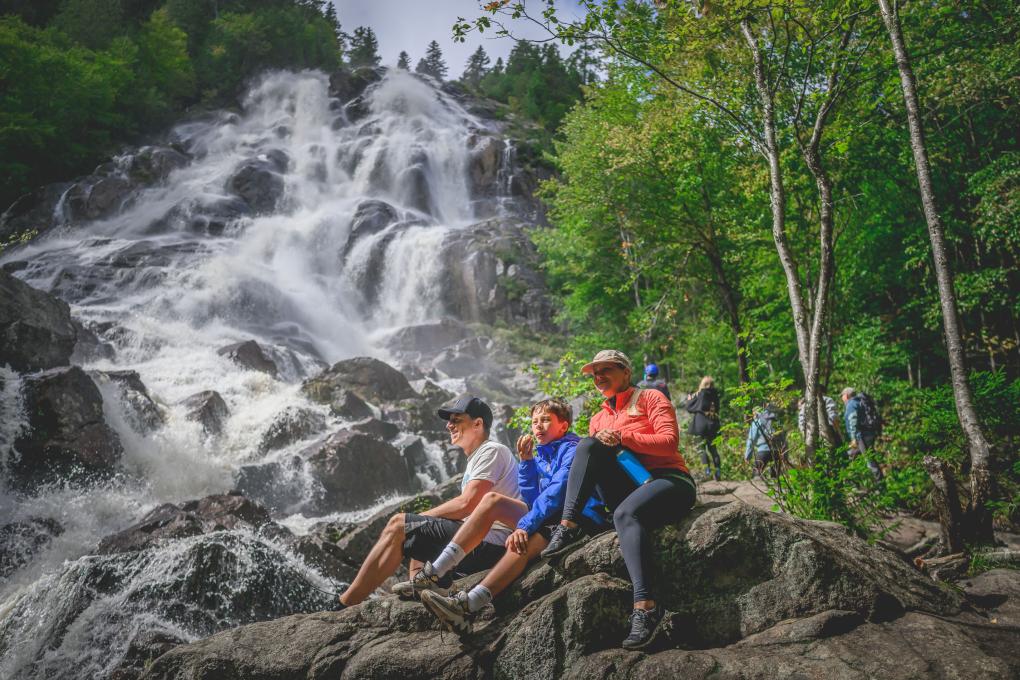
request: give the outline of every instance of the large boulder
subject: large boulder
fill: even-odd
[[[368,67],[352,68],[344,66],[330,74],[329,85],[329,91],[332,96],[336,97],[343,103],[362,95],[370,85],[380,80],[382,76],[382,70]]]
[[[99,543],[97,554],[113,554],[148,549],[164,541],[179,539],[219,531],[237,529],[259,530],[271,522],[268,510],[238,493],[221,495],[215,495],[177,505],[168,503],[159,506],[148,513],[135,524],[115,534],[106,537]]]
[[[304,393],[318,403],[332,404],[337,396],[350,391],[364,401],[376,404],[414,398],[418,396],[402,373],[380,360],[368,357],[357,357],[338,362],[315,378],[305,381],[302,387]]]
[[[405,327],[394,332],[386,341],[386,346],[394,352],[410,352],[433,353],[455,344],[471,336],[471,330],[459,322],[451,319],[444,319],[438,322]]]
[[[418,490],[419,482],[411,466],[391,444],[368,435],[350,430],[341,430],[305,450],[302,455],[308,460],[309,470],[322,486],[322,493],[318,506],[324,511],[347,510],[371,505],[385,495],[395,493],[410,493]]]
[[[161,409],[152,398],[137,372],[129,370],[107,371],[88,371],[88,373],[100,388],[100,390],[118,399],[125,409],[125,414],[128,424],[138,433],[145,434],[161,427],[165,422],[165,417]]]
[[[535,565],[515,586],[494,601],[495,611],[481,618],[473,634],[455,645],[423,607],[391,597],[373,600],[342,612],[298,616],[223,633],[170,651],[155,662],[144,677],[148,680],[258,679],[282,677],[341,678],[594,678],[687,677],[691,678],[858,677],[906,678],[933,677],[1014,678],[1020,670],[1020,647],[1015,629],[1002,630],[975,614],[961,611],[961,596],[932,582],[896,554],[856,538],[837,525],[792,519],[738,503],[700,508],[680,525],[655,532],[654,549],[659,602],[669,613],[655,642],[642,653],[619,650],[631,604],[631,590],[613,532],[605,534],[574,551],[558,565]],[[1015,586],[992,581],[982,590],[1020,594],[1020,571],[1002,577]],[[465,588],[478,580],[477,574],[456,585]]]
[[[185,398],[181,403],[186,412],[185,417],[190,420],[200,423],[207,434],[216,435],[220,433],[230,413],[228,406],[219,393],[213,390],[206,390]]]
[[[277,149],[242,162],[227,182],[227,188],[240,197],[257,213],[264,214],[275,210],[285,190],[283,175],[289,164],[289,159],[285,152]]]
[[[262,347],[255,340],[248,340],[223,347],[217,350],[217,354],[226,357],[239,366],[252,370],[265,373],[275,378],[279,375],[277,365],[266,354]]]
[[[67,303],[33,288],[0,268],[0,365],[7,364],[15,370],[23,372],[67,366],[75,346],[76,333]]]
[[[483,195],[492,191],[495,187],[506,146],[503,140],[492,137],[483,137],[475,145],[471,152],[469,163],[469,174],[473,195]]]
[[[120,438],[104,421],[102,396],[93,380],[79,367],[53,369],[24,377],[23,387],[25,411],[28,415],[28,428],[15,441],[16,455],[9,458],[7,472],[11,485],[18,489],[29,490],[40,484],[69,481],[82,483],[112,476],[123,452]]]
[[[323,430],[326,425],[326,417],[321,413],[313,409],[295,406],[289,406],[275,416],[263,433],[258,448],[260,453],[280,449],[305,439]]]
[[[345,258],[356,243],[365,238],[380,232],[398,220],[398,214],[395,208],[382,200],[363,200],[358,206],[352,220],[350,233],[343,249],[342,257]]]

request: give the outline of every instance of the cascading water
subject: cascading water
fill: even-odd
[[[176,542],[140,561],[90,555],[101,538],[121,529],[161,503],[179,502],[230,489],[239,466],[291,456],[301,442],[271,453],[258,454],[258,441],[272,415],[295,405],[333,417],[301,396],[299,382],[328,363],[356,355],[385,355],[377,341],[395,328],[441,318],[442,245],[447,234],[470,224],[474,215],[469,179],[470,141],[485,126],[431,85],[405,72],[391,71],[362,96],[356,123],[329,94],[328,77],[316,72],[268,74],[248,93],[241,114],[225,113],[178,126],[172,134],[191,159],[160,184],[140,191],[117,215],[85,224],[73,223],[6,257],[18,260],[17,276],[66,300],[79,321],[102,332],[116,352],[84,363],[86,370],[134,370],[165,409],[166,424],[144,436],[127,423],[116,389],[103,387],[105,417],[124,443],[123,475],[96,488],[51,487],[25,498],[0,491],[0,510],[8,521],[58,517],[64,531],[0,586],[0,677],[105,677],[126,653],[133,633],[142,627],[170,630],[187,640],[243,621],[226,619],[193,621],[172,614],[174,559],[195,546]],[[270,560],[276,569],[290,570],[314,588],[325,586],[322,578],[299,558],[263,537],[226,532],[192,541],[228,541],[248,560]],[[11,445],[24,425],[18,375],[0,367],[0,454],[17,456]],[[182,399],[209,388],[219,392],[231,411],[221,435],[212,438],[185,415]],[[251,338],[268,350],[280,370],[277,377],[239,368],[215,350]],[[278,520],[290,527],[307,526],[313,518],[297,516]],[[236,588],[242,592],[251,572],[239,564]],[[108,576],[100,583],[87,582],[97,569]]]

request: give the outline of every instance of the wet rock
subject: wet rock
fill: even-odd
[[[164,541],[201,535],[215,531],[234,529],[260,529],[271,522],[268,510],[240,494],[232,493],[211,496],[177,505],[170,503],[164,504],[151,511],[135,524],[117,533],[102,539],[97,549],[98,554],[113,554],[148,549]]]
[[[122,454],[120,438],[104,421],[102,396],[92,379],[79,367],[53,369],[24,377],[25,410],[29,417],[29,429],[15,441],[16,456],[9,460],[7,471],[11,485],[22,490],[30,490],[39,484],[70,481],[76,483],[84,483],[112,476]]]
[[[410,493],[419,489],[419,483],[411,468],[401,456],[399,451],[390,444],[367,435],[349,430],[341,430],[315,445],[308,448],[302,454],[308,461],[310,473],[321,483],[323,493],[318,505],[324,511],[331,511],[369,506],[386,494],[397,493]]]
[[[257,213],[269,213],[275,210],[284,192],[285,186],[282,174],[286,171],[289,161],[285,153],[278,150],[273,151],[245,161],[241,164],[227,182],[228,189],[239,196]]]
[[[275,378],[278,374],[277,366],[266,354],[261,346],[255,340],[248,340],[223,347],[217,350],[217,354],[228,358],[238,365],[248,369],[265,373]]]
[[[298,455],[283,460],[245,465],[239,469],[235,479],[235,488],[244,495],[253,499],[275,514],[292,514],[307,509],[309,499],[317,490],[306,471],[307,463]]]
[[[363,94],[370,85],[380,80],[382,76],[382,70],[373,68],[365,67],[353,69],[345,67],[331,73],[329,81],[329,93],[343,102],[347,102]]]
[[[383,419],[399,425],[402,429],[418,433],[433,441],[445,441],[448,437],[445,420],[439,418],[436,412],[442,406],[453,400],[457,396],[430,380],[426,379],[420,392],[413,397],[386,404],[383,408]]]
[[[187,397],[180,403],[187,409],[185,418],[200,423],[207,434],[215,435],[220,433],[225,422],[229,415],[229,409],[218,392],[211,390],[206,390]]]
[[[286,408],[276,416],[263,434],[258,449],[261,454],[273,450],[280,449],[307,438],[323,430],[326,425],[326,418],[321,412],[306,408],[292,406]]]
[[[0,365],[8,364],[15,370],[23,372],[66,366],[73,352],[76,340],[76,332],[66,303],[44,292],[31,287],[0,268]]]
[[[126,370],[118,371],[88,371],[91,377],[101,388],[106,385],[113,385],[121,402],[126,408],[126,413],[129,425],[137,432],[145,434],[162,426],[166,422],[162,411],[152,398],[136,371]]]
[[[188,643],[185,639],[169,631],[158,629],[142,629],[132,637],[124,657],[111,674],[108,680],[133,680],[138,677],[151,665],[154,660],[174,647]]]
[[[368,200],[360,203],[352,220],[350,234],[344,247],[342,255],[345,258],[356,243],[362,239],[380,232],[398,219],[397,211],[386,202],[378,200]]]
[[[93,324],[86,325],[72,319],[75,330],[76,339],[75,346],[69,361],[74,364],[79,365],[105,359],[110,361],[117,355],[113,345],[100,339],[93,329]]]
[[[63,533],[63,527],[53,518],[31,518],[26,520],[7,523],[0,528],[0,579],[4,579],[29,562],[34,555],[48,546],[52,539]]]
[[[349,428],[354,431],[371,436],[377,439],[386,440],[391,440],[397,437],[399,433],[399,428],[394,424],[374,418],[368,418],[352,424]]]
[[[433,200],[428,178],[429,172],[426,164],[420,163],[401,170],[397,177],[396,182],[401,189],[406,205],[411,208],[427,215],[437,216],[436,207]]]
[[[318,403],[333,403],[338,393],[348,391],[353,393],[364,401],[376,404],[414,398],[418,396],[406,379],[400,372],[382,361],[368,357],[359,357],[338,362],[318,376],[305,382],[302,387],[303,392]]]
[[[461,341],[455,345],[440,352],[432,362],[432,367],[450,377],[461,378],[474,374],[482,374],[495,369],[495,365],[488,359],[492,345],[491,341],[487,338],[472,337]]]
[[[20,197],[0,215],[0,241],[6,241],[24,234],[42,235],[59,224],[64,216],[58,214],[58,207],[64,194],[70,187],[71,183],[56,183],[40,187]]]
[[[128,168],[128,172],[132,179],[141,184],[150,185],[166,179],[171,172],[187,165],[190,160],[188,156],[175,149],[164,147],[144,147],[131,157]]]
[[[472,150],[469,162],[469,174],[473,191],[476,195],[485,193],[491,190],[496,182],[506,144],[502,140],[492,137],[483,137]]]
[[[131,182],[122,177],[114,175],[100,179],[88,189],[85,205],[84,214],[77,216],[89,219],[95,219],[112,214],[121,207],[135,187]]]
[[[185,227],[190,231],[211,236],[219,236],[231,225],[252,212],[251,206],[244,200],[235,196],[227,196],[209,200],[204,200],[200,203],[189,207],[186,211]]]

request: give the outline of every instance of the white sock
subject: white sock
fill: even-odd
[[[464,558],[466,554],[462,548],[455,543],[450,542],[432,563],[431,574],[441,577],[444,576],[461,562]]]
[[[483,585],[479,584],[470,590],[467,595],[468,601],[468,607],[470,612],[477,612],[488,604],[493,598],[492,593]]]

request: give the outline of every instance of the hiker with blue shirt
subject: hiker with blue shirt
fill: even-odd
[[[638,387],[645,389],[654,389],[663,393],[667,398],[671,400],[671,395],[666,381],[659,377],[659,368],[655,363],[651,363],[645,366],[644,373],[644,379],[638,383]]]
[[[854,388],[846,387],[841,393],[841,398],[845,405],[844,412],[844,420],[847,436],[850,441],[848,453],[851,460],[862,454],[874,449],[874,445],[881,431],[881,418],[873,399],[865,393],[857,393]],[[866,456],[866,462],[868,467],[877,482],[883,479],[883,473],[877,462],[870,456]]]
[[[767,405],[756,412],[749,427],[744,456],[746,461],[752,462],[755,476],[762,477],[765,466],[776,458],[776,443],[774,439],[778,434],[775,422],[779,416],[771,405]],[[773,476],[776,476],[776,471],[773,467]]]
[[[470,633],[475,614],[520,576],[528,565],[547,546],[552,529],[560,520],[566,494],[566,485],[579,437],[569,430],[572,418],[569,405],[558,399],[547,399],[534,404],[531,409],[531,434],[518,438],[517,449],[520,460],[518,467],[518,484],[523,502],[507,499],[506,506],[514,505],[523,511],[505,544],[506,552],[480,583],[468,591],[447,596],[435,589],[422,590],[420,600],[449,629],[460,634]],[[582,512],[582,521],[587,531],[594,533],[608,526],[600,500],[593,496],[586,504]],[[464,550],[470,549],[471,543],[486,527],[473,525],[485,522],[484,512],[471,517],[450,543]],[[434,563],[426,565],[422,572],[440,576],[455,565],[455,560],[448,557],[449,545]]]

